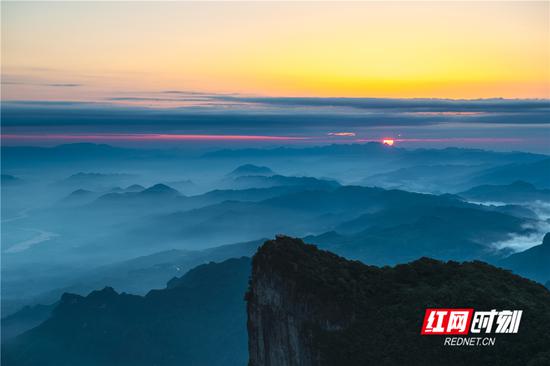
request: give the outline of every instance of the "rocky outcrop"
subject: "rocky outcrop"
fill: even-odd
[[[262,365],[269,366],[287,365],[292,366],[320,365],[320,355],[314,344],[314,332],[318,329],[330,331],[343,329],[352,323],[354,315],[336,302],[327,302],[323,293],[315,293],[314,288],[323,284],[315,278],[310,284],[291,280],[287,276],[307,268],[314,270],[315,261],[301,262],[308,257],[307,251],[314,253],[313,246],[300,245],[296,247],[295,240],[287,237],[278,237],[277,241],[267,241],[254,258],[254,267],[250,287],[250,291],[247,295],[248,305],[248,319],[250,366]],[[338,262],[338,257],[334,255],[331,259]],[[300,250],[304,253],[293,253]]]
[[[550,361],[550,327],[550,292],[540,285],[481,262],[442,262],[426,258],[404,265],[379,268],[342,258],[296,239],[280,236],[275,240],[266,242],[253,258],[252,274],[247,295],[249,346],[249,366],[402,365],[543,365]],[[465,308],[480,310],[500,309],[523,310],[520,332],[516,334],[493,335],[497,343],[492,347],[444,347],[444,336],[420,336],[420,330],[426,308]]]

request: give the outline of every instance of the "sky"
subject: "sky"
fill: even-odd
[[[164,2],[10,2],[2,4],[2,66],[5,80],[42,84],[10,87],[4,91],[7,99],[89,98],[108,88],[138,91],[173,89],[282,96],[485,98],[489,97],[528,98],[548,97],[550,78],[550,7],[548,2],[363,2],[311,2],[299,3],[277,2]]]
[[[520,147],[531,147],[547,137],[548,103],[526,108],[502,101],[500,107],[464,107],[466,102],[450,106],[402,106],[408,98],[453,99],[503,98],[512,99],[549,99],[550,92],[550,2],[49,2],[2,2],[2,110],[4,114],[3,143],[38,143],[40,135],[48,143],[63,141],[55,138],[70,133],[98,137],[97,133],[198,135],[207,134],[294,137],[334,138],[378,139],[387,136],[433,139],[502,138],[503,144],[516,137],[527,140]],[[120,118],[120,113],[149,113],[153,109],[162,122],[168,117],[162,112],[187,116],[182,124],[158,122],[136,126]],[[71,126],[48,119],[38,128],[30,115],[36,115],[37,108],[48,109],[44,116],[71,115]],[[205,115],[256,115],[253,122],[231,117],[225,120],[222,130],[204,122]],[[97,120],[80,123],[75,114],[87,113],[91,109],[118,116],[104,123]],[[304,121],[328,114],[335,116],[330,125],[325,119],[317,125]],[[300,124],[289,127],[282,116],[296,114]],[[382,108],[377,101],[385,99],[389,104]],[[188,121],[198,113],[196,124]]]

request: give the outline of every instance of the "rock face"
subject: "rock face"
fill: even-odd
[[[247,299],[250,366],[393,365],[550,365],[550,292],[540,285],[481,262],[443,262],[424,258],[408,264],[381,268],[365,265],[356,261],[349,261],[296,239],[283,236],[265,243],[253,258],[251,279]],[[524,310],[519,334],[489,334],[497,339],[493,347],[459,347],[443,346],[444,336],[420,336],[425,308],[473,308],[477,310]]]
[[[337,304],[333,303],[327,305],[321,294],[315,294],[301,283],[288,281],[287,274],[294,273],[306,263],[300,261],[307,258],[307,253],[314,249],[287,237],[278,237],[276,241],[267,241],[254,257],[253,272],[249,291],[247,295],[250,366],[272,366],[279,365],[300,366],[319,365],[321,355],[314,345],[314,327],[326,330],[341,330],[352,322],[353,315],[348,313]],[[333,261],[343,260],[332,254]]]

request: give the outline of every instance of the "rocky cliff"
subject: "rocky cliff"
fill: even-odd
[[[247,299],[250,366],[403,365],[550,365],[550,292],[542,286],[481,262],[442,262],[424,258],[409,264],[381,268],[368,266],[356,261],[349,261],[296,239],[283,237],[265,243],[253,258],[252,273]],[[444,336],[420,336],[425,309],[430,308],[473,308],[477,310],[523,310],[520,332],[516,334],[490,335],[496,337],[496,344],[491,347],[475,346],[459,347],[443,346]]]
[[[250,291],[247,295],[248,305],[248,320],[250,361],[251,366],[262,365],[270,366],[279,365],[306,366],[320,364],[321,355],[314,345],[314,335],[316,328],[329,331],[344,329],[352,323],[354,316],[352,311],[339,302],[329,301],[332,294],[323,291],[323,282],[331,278],[321,279],[323,268],[316,268],[316,258],[309,255],[320,252],[314,250],[312,246],[296,245],[297,241],[287,237],[280,237],[275,241],[267,241],[255,257]],[[288,275],[296,274],[303,270],[320,274],[318,278],[305,278],[301,281],[289,280]],[[324,252],[336,266],[346,263],[346,261],[328,252]],[[314,290],[320,289],[321,293]]]

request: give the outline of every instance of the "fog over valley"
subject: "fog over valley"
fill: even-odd
[[[544,234],[549,231],[550,179],[550,157],[541,154],[514,152],[507,153],[457,148],[415,150],[373,142],[360,144],[218,150],[214,151],[134,149],[87,143],[72,144],[53,147],[2,147],[2,208],[2,313],[9,315],[26,305],[54,303],[65,290],[81,294],[106,286],[131,293],[144,294],[153,288],[163,288],[166,281],[201,263],[250,254],[262,240],[282,233],[302,238],[350,258],[377,265],[402,263],[424,256],[447,260],[481,259],[495,263],[513,254],[541,244]]]

